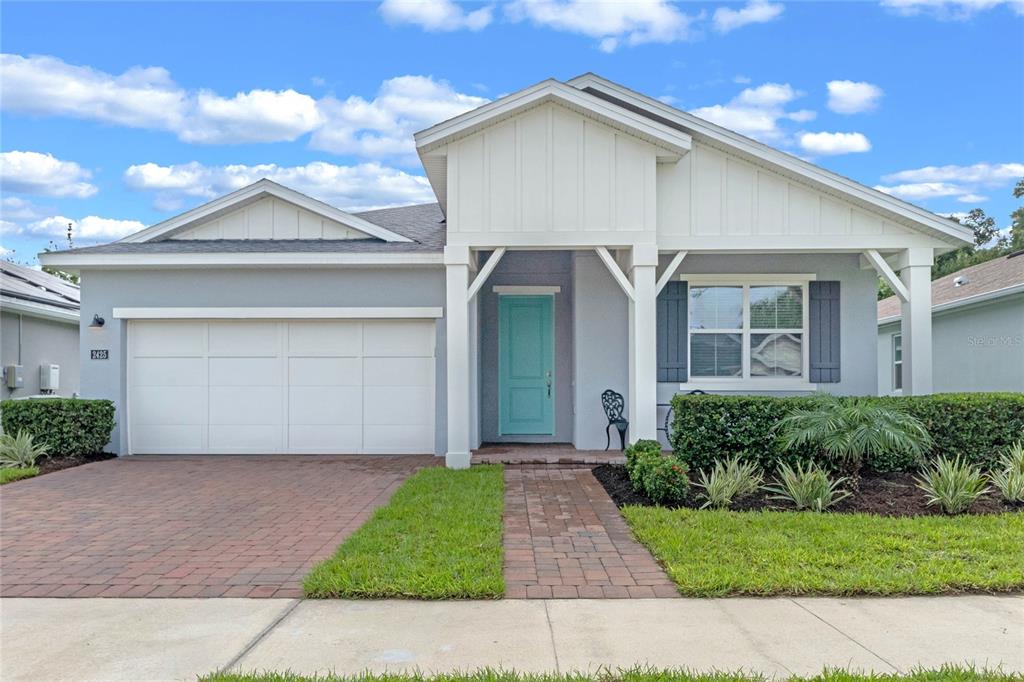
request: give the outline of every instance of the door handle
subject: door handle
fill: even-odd
[[[551,388],[552,390],[552,374],[550,370],[546,372],[546,376],[547,398],[551,398],[552,393]]]

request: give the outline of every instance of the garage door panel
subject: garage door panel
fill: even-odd
[[[373,387],[367,386],[364,390],[364,423],[371,425],[413,425],[432,424],[434,419],[433,398],[433,389],[425,387]]]
[[[200,425],[207,423],[207,392],[205,387],[185,386],[165,386],[161,387],[139,386],[133,388],[132,421],[138,425],[183,425],[187,424]]]
[[[282,423],[282,394],[279,386],[260,386],[226,387],[210,386],[209,391],[210,404],[209,417],[209,424],[256,425]]]
[[[206,325],[202,322],[147,321],[133,324],[132,354],[136,357],[189,357],[206,355]]]
[[[433,386],[435,358],[419,358],[394,357],[392,358],[365,358],[363,370],[364,382],[367,386]]]
[[[289,430],[289,447],[291,451],[330,453],[360,452],[362,448],[362,433],[363,429],[361,425],[290,425]]]
[[[344,425],[357,425],[362,423],[363,412],[361,404],[362,390],[359,386],[309,386],[305,387],[291,387],[289,391],[289,424],[300,424],[325,425],[331,424]]]
[[[131,381],[133,386],[205,386],[207,378],[207,367],[205,358],[195,357],[187,357],[183,358],[173,357],[143,357],[135,359],[131,374]]]
[[[293,386],[357,386],[361,384],[362,378],[362,360],[358,358],[294,357],[289,359],[289,383]]]
[[[363,352],[368,357],[416,356],[421,357],[434,357],[436,330],[433,324],[416,321],[395,320],[397,321],[376,321],[365,325],[364,333]]]
[[[361,354],[362,342],[362,322],[343,320],[341,321],[310,321],[289,323],[288,338],[288,351],[290,356],[341,356],[356,357]]]
[[[280,352],[280,334],[278,322],[263,322],[225,321],[225,322],[209,322],[209,356],[262,357],[277,357]]]
[[[211,424],[209,428],[209,447],[212,451],[233,452],[277,453],[283,451],[283,429],[281,425],[241,425]]]
[[[167,453],[203,452],[203,435],[204,427],[199,425],[138,425],[133,426],[132,438],[136,452]]]
[[[422,425],[382,426],[366,425],[364,429],[364,451],[369,454],[429,454],[434,452],[433,425]]]
[[[280,359],[276,357],[263,358],[259,357],[212,357],[208,359],[209,367],[209,381],[211,386],[239,386],[280,385]]]

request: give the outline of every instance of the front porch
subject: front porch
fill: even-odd
[[[588,468],[603,464],[621,464],[626,461],[622,452],[616,448],[607,451],[601,450],[584,450],[578,449],[570,443],[555,443],[549,444],[485,443],[472,452],[471,462],[473,465],[482,464],[503,464],[507,466],[521,466],[554,465],[560,467],[577,467]]]

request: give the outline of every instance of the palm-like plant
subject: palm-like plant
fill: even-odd
[[[826,471],[811,462],[806,468],[799,462],[795,468],[782,463],[779,467],[777,484],[765,487],[766,491],[776,493],[769,498],[792,502],[798,510],[807,509],[813,511],[821,512],[849,496],[849,492],[842,490],[840,486],[847,479],[843,478],[832,480]]]
[[[918,419],[897,409],[881,405],[869,399],[850,398],[843,400],[831,395],[824,395],[817,399],[813,407],[795,410],[776,424],[775,428],[779,435],[781,445],[787,449],[805,446],[817,447],[833,462],[852,472],[857,472],[865,460],[884,455],[892,456],[909,455],[920,461],[931,446],[932,440],[924,426]]]
[[[979,468],[957,457],[951,460],[944,457],[938,457],[933,464],[922,471],[921,477],[917,479],[917,486],[926,492],[928,505],[939,504],[947,514],[957,514],[967,511],[976,500],[991,490],[986,484],[986,479]]]
[[[48,453],[48,447],[44,444],[37,444],[28,432],[21,429],[15,437],[10,434],[0,434],[0,468],[26,468],[34,466],[37,459]]]
[[[710,472],[700,472],[699,479],[696,485],[702,488],[705,501],[701,508],[711,507],[720,509],[729,507],[735,499],[748,495],[756,491],[761,485],[763,478],[755,463],[750,462],[742,463],[737,455],[725,461],[718,461]]]
[[[1024,444],[1016,441],[1000,459],[997,468],[989,474],[989,479],[997,487],[1005,500],[1012,502],[1024,502]]]

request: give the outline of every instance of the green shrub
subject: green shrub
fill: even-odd
[[[639,440],[635,443],[630,445],[625,452],[626,465],[627,472],[632,479],[634,476],[634,470],[640,457],[645,454],[650,454],[661,455],[662,451],[660,443],[654,440]]]
[[[35,443],[32,436],[24,430],[19,430],[16,436],[6,433],[0,435],[0,468],[30,468],[34,467],[38,458],[48,453],[48,447],[44,444]]]
[[[804,446],[809,446],[822,453],[834,467],[856,473],[869,457],[875,470],[905,469],[919,461],[931,445],[931,438],[920,421],[893,405],[881,404],[869,398],[838,398],[828,394],[816,398],[812,406],[794,409],[773,428],[780,436],[780,445],[787,450]]]
[[[990,473],[989,478],[999,491],[1004,499],[1011,502],[1024,502],[1024,444],[1016,441],[1000,459],[995,470]]]
[[[919,487],[927,493],[927,505],[939,504],[947,514],[957,514],[967,511],[976,500],[990,490],[986,485],[986,479],[979,468],[959,458],[949,459],[941,457],[922,471],[921,477],[917,479]]]
[[[770,498],[792,502],[798,510],[806,509],[820,512],[851,495],[839,487],[846,479],[840,478],[833,481],[825,470],[812,462],[806,466],[798,463],[794,468],[782,463],[779,468],[779,478],[776,485],[765,487],[770,492],[776,493]]]
[[[690,485],[686,465],[672,455],[643,455],[650,462],[644,469],[642,482],[643,490],[649,498],[657,504],[668,505],[675,505],[682,504],[688,496]]]
[[[94,454],[102,451],[108,442],[115,423],[113,402],[106,400],[93,400],[62,398],[7,400],[0,402],[0,417],[4,431],[11,434],[24,431],[32,436],[35,441],[46,446],[51,456],[68,456]]]
[[[827,460],[817,448],[808,444],[797,445],[787,450],[774,437],[772,428],[794,410],[814,408],[815,397],[726,396],[678,394],[673,399],[673,441],[677,456],[687,462],[692,470],[710,471],[716,461],[736,456],[755,463],[763,470],[771,470],[781,463],[793,464],[809,461],[827,464]],[[861,398],[866,402],[896,408],[920,421],[932,439],[931,449],[924,455],[926,462],[941,456],[954,457],[961,453],[968,461],[990,469],[1005,449],[1024,435],[1024,393],[960,393],[925,396]],[[869,468],[886,471],[914,468],[911,457],[869,456],[866,464]]]
[[[711,507],[721,509],[728,508],[734,500],[753,493],[760,487],[763,480],[763,475],[752,462],[741,462],[739,457],[733,457],[725,461],[716,462],[713,469],[709,472],[699,472],[700,481],[695,484],[703,489],[702,497],[706,500],[701,508]]]

